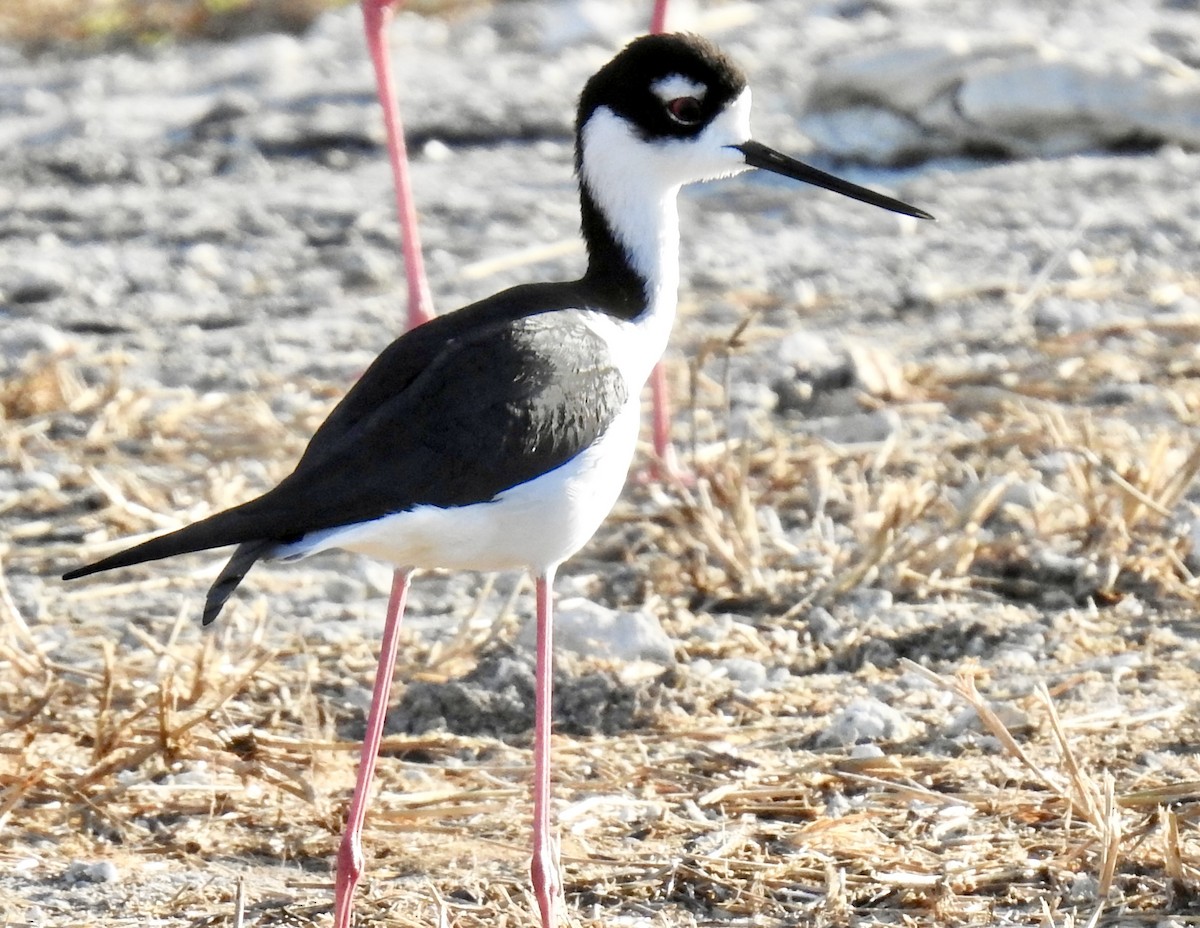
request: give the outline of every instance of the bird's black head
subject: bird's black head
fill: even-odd
[[[684,139],[697,135],[746,88],[746,76],[721,50],[704,38],[688,34],[661,34],[640,37],[630,43],[587,82],[580,98],[576,127],[579,131],[600,107],[604,107],[629,124],[643,141]],[[577,150],[577,166],[582,153]]]

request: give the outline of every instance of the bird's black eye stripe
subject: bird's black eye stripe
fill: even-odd
[[[687,126],[694,126],[702,121],[702,108],[699,100],[694,97],[679,97],[666,102],[666,109],[671,118],[679,124]]]

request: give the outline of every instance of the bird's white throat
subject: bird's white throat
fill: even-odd
[[[632,125],[607,107],[598,107],[581,129],[581,180],[631,265],[631,269],[644,280],[648,308],[635,320],[644,341],[640,354],[659,356],[665,348],[676,309],[679,284],[679,227],[677,197],[683,184],[729,176],[747,170],[742,154],[732,147],[749,139],[750,90],[746,89],[696,137],[648,141],[640,136]]]

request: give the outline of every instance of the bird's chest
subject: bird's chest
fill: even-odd
[[[634,395],[597,440],[558,468],[499,494],[494,500],[472,507],[483,523],[476,533],[485,548],[496,552],[497,559],[508,563],[492,563],[490,570],[505,567],[544,568],[563,561],[580,549],[594,533],[614,505],[624,485],[636,446],[640,416],[639,402]],[[489,552],[480,549],[479,560],[489,560]]]

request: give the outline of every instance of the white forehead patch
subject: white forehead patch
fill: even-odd
[[[664,103],[683,97],[692,97],[702,101],[708,90],[705,84],[693,81],[677,73],[658,80],[651,84],[651,91]]]

